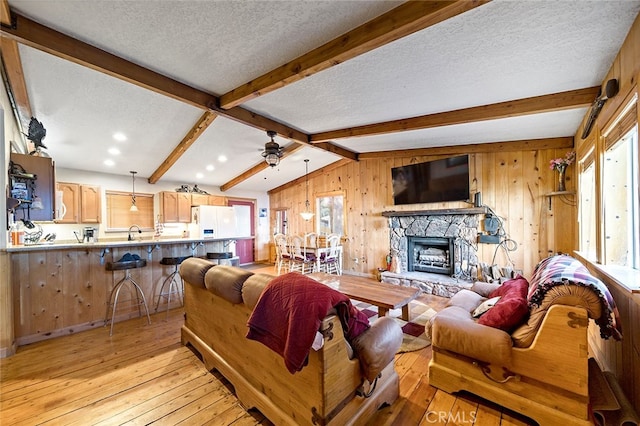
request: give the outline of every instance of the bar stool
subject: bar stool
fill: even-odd
[[[158,311],[161,298],[165,297],[167,300],[167,315],[168,313],[172,295],[176,294],[178,295],[181,306],[183,305],[183,291],[184,287],[182,278],[179,273],[178,266],[186,259],[193,256],[183,256],[181,257],[163,257],[159,263],[166,266],[174,266],[174,270],[164,280],[160,290],[155,308],[155,312]],[[165,286],[169,283],[167,291],[165,291]],[[180,282],[177,281],[176,276],[180,277]]]
[[[136,293],[136,300],[135,305],[138,305],[139,316],[142,316],[141,306],[144,306],[149,325],[151,322],[145,296],[141,288],[131,276],[130,269],[146,267],[146,260],[140,258],[136,255],[127,255],[122,258],[130,258],[133,260],[122,260],[115,262],[107,262],[105,266],[106,270],[111,271],[125,271],[125,275],[114,287],[111,292],[105,317],[105,326],[111,320],[110,336],[112,336],[117,305],[120,292],[123,286],[128,283],[132,285]],[[112,311],[111,318],[109,318],[109,312],[112,305]]]
[[[232,252],[207,252],[207,259],[214,261],[218,264],[227,264],[233,266],[239,266],[239,257],[237,256],[234,257]]]

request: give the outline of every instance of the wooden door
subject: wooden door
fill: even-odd
[[[249,213],[247,215],[242,214],[243,219],[246,216],[245,225],[239,224],[240,227],[244,226],[246,231],[248,226],[248,237],[246,238],[236,240],[236,255],[239,256],[239,264],[247,264],[255,261],[255,201],[235,200],[228,200],[228,206],[238,206],[241,211],[246,209]]]

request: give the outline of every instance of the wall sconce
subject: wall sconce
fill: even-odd
[[[271,139],[271,141],[266,143],[264,151],[263,150],[262,155],[265,159],[265,161],[270,167],[274,167],[278,165],[283,154],[282,149],[274,140],[274,138],[278,133],[274,131],[268,130],[267,134]]]
[[[310,211],[309,193],[308,176],[308,165],[309,159],[305,159],[304,161],[305,163],[305,167],[306,171],[305,175],[306,181],[306,192],[305,211],[301,213],[302,218],[306,221],[307,221],[311,220],[314,215],[314,213]]]
[[[129,171],[132,175],[132,203],[130,209],[130,211],[134,212],[138,212],[138,208],[136,204],[135,187],[135,177],[136,171]]]

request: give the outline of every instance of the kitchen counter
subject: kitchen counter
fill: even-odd
[[[17,346],[73,333],[104,325],[105,313],[110,294],[115,285],[123,278],[125,271],[112,271],[107,268],[108,264],[117,261],[127,254],[137,255],[146,261],[146,266],[130,270],[131,276],[141,287],[151,311],[155,307],[163,281],[175,268],[160,263],[163,257],[205,256],[210,252],[227,252],[229,241],[254,238],[248,237],[211,239],[167,237],[156,240],[152,238],[132,241],[103,238],[97,243],[80,243],[72,241],[62,241],[49,244],[11,246],[0,250],[0,262],[7,274],[0,282],[0,292],[6,295],[2,300],[7,302],[0,311],[0,322],[6,330],[1,337],[0,357],[15,353]],[[116,323],[139,315],[137,307],[118,304]],[[169,307],[179,308],[180,304],[177,298]]]
[[[42,243],[22,245],[15,245],[0,249],[0,251],[5,251],[10,253],[17,252],[44,250],[72,249],[91,248],[111,248],[133,246],[149,246],[173,244],[195,244],[215,242],[223,242],[232,240],[251,239],[255,237],[240,237],[213,239],[200,239],[175,237],[177,238],[143,239],[136,239],[132,241],[117,239],[112,240],[106,239],[101,239],[100,241],[92,243],[79,243],[76,241],[64,241],[49,243]]]

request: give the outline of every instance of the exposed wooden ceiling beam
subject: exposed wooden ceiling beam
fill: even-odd
[[[220,186],[220,190],[223,192],[228,190],[244,181],[249,178],[270,167],[264,160],[260,162],[248,170],[244,172],[240,175],[234,178]],[[290,155],[297,151],[303,147],[303,145],[297,144],[292,144],[283,148],[283,153],[282,158],[285,158]]]
[[[322,143],[315,144],[312,146],[317,146],[326,151],[331,152],[346,159],[354,161],[359,161],[359,154],[336,145],[330,143],[324,142]]]
[[[276,121],[247,110],[240,108],[224,110],[217,107],[219,100],[216,96],[175,80],[81,41],[31,20],[14,12],[16,27],[3,27],[3,35],[23,44],[75,63],[109,75],[204,110],[214,110],[220,115],[262,130],[275,130],[281,135],[285,135],[296,142],[307,144],[309,140],[308,135]]]
[[[28,129],[30,119],[33,115],[24,77],[22,63],[19,52],[18,43],[12,40],[2,37],[0,40],[2,58],[13,99],[17,112],[18,118],[23,129]]]
[[[151,184],[155,184],[177,161],[195,142],[209,126],[218,116],[217,114],[209,111],[206,111],[201,117],[169,155],[147,180]]]
[[[382,46],[470,10],[488,2],[489,0],[458,0],[454,1],[409,1],[374,19],[271,71],[245,84],[234,89],[220,97],[220,106],[225,109],[237,106],[247,101],[283,87]]]
[[[6,26],[11,26],[10,9],[8,2],[8,0],[0,0],[0,23],[1,23]]]
[[[476,144],[459,145],[440,147],[423,148],[374,152],[360,153],[359,158],[361,161],[373,159],[403,157],[425,156],[434,155],[449,155],[478,153],[497,152],[520,151],[528,151],[548,149],[571,149],[574,145],[573,137],[564,137],[537,139],[508,141]]]
[[[316,170],[312,172],[307,176],[312,179],[325,173],[327,173],[337,168],[348,164],[352,162],[346,159],[341,159]],[[304,182],[306,179],[306,175],[298,178],[266,192],[270,195]]]
[[[506,118],[539,113],[556,111],[574,108],[590,106],[598,95],[600,86],[586,88],[551,94],[456,110],[385,122],[313,134],[311,136],[311,142],[315,143],[333,140],[356,137],[375,135],[468,123]]]

